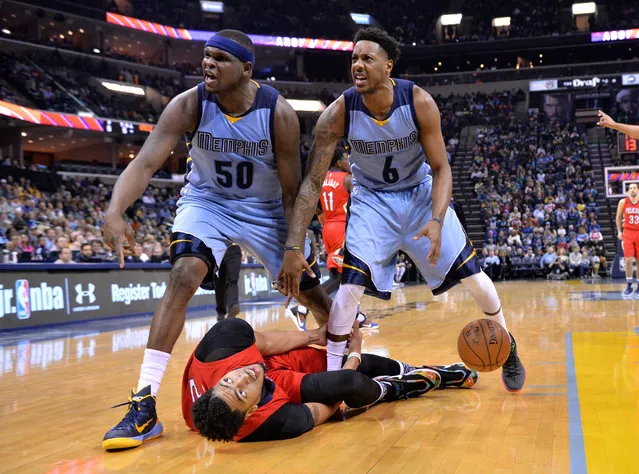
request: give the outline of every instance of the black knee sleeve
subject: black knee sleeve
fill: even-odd
[[[195,257],[200,259],[205,262],[209,270],[202,282],[200,286],[204,289],[211,290],[215,289],[217,266],[215,259],[210,249],[201,240],[190,234],[182,232],[174,232],[171,237],[170,252],[170,260],[173,265],[176,260],[182,257]]]
[[[381,394],[381,389],[378,383],[362,373],[351,370],[339,370],[341,371],[323,372],[308,374],[302,379],[301,390],[301,399],[303,403],[312,402],[323,403],[328,405],[343,401],[351,408],[358,408],[370,405],[376,401]]]

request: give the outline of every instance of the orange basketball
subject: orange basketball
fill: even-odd
[[[458,352],[463,362],[470,368],[482,372],[488,372],[496,370],[504,364],[510,355],[510,340],[509,333],[498,323],[489,319],[480,319],[471,322],[465,326],[459,335],[457,344]]]

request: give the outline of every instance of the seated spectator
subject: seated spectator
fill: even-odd
[[[166,254],[162,245],[160,242],[156,242],[153,247],[151,259],[151,263],[166,263],[170,261],[170,257]]]
[[[549,269],[553,265],[557,258],[557,256],[555,253],[555,249],[552,247],[548,247],[545,254],[541,257],[540,262],[540,267],[543,269]]]
[[[496,280],[500,273],[500,267],[501,263],[500,258],[496,255],[494,250],[488,251],[488,255],[485,259],[483,264],[483,268],[485,272],[492,280]]]
[[[75,259],[77,263],[97,263],[102,262],[100,258],[95,256],[93,252],[93,248],[92,244],[87,242],[81,245],[80,251],[79,255]]]
[[[66,247],[59,251],[59,258],[53,263],[56,264],[75,264],[76,262],[72,260],[72,252],[70,248]]]
[[[570,271],[573,276],[581,277],[581,272],[582,268],[581,263],[582,263],[583,257],[579,249],[579,246],[576,245],[572,247],[572,251],[569,256],[569,267]]]
[[[570,277],[569,268],[569,259],[564,248],[562,247],[557,250],[557,257],[553,263],[550,267],[550,272],[547,277],[554,280],[564,280]]]
[[[19,263],[29,262],[34,258],[35,250],[30,241],[28,234],[24,233],[20,235],[20,243],[17,247],[19,253],[18,260]]]

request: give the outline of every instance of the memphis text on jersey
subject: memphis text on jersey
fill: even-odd
[[[209,151],[221,153],[233,153],[245,156],[259,156],[264,155],[268,152],[269,140],[261,140],[258,142],[252,142],[238,139],[214,137],[211,133],[198,131],[196,141],[198,148]]]
[[[417,132],[413,131],[407,136],[395,139],[379,140],[377,141],[349,140],[353,150],[361,154],[377,154],[392,153],[406,149],[416,143],[419,137]]]

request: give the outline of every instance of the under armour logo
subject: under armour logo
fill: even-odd
[[[89,298],[89,303],[91,304],[95,302],[96,298],[94,294],[95,289],[95,285],[89,282],[87,291],[83,291],[82,284],[78,284],[75,286],[76,296],[75,300],[77,304],[83,304],[84,298],[87,297]]]

